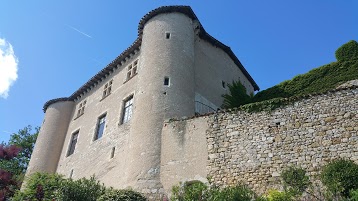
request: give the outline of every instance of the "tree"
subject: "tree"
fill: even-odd
[[[239,82],[241,81],[233,81],[233,83],[227,85],[229,89],[229,94],[225,94],[223,95],[224,101],[222,107],[225,108],[231,108],[238,107],[245,104],[250,102],[251,98],[248,94],[247,96],[246,88]]]
[[[358,189],[358,165],[351,160],[342,159],[338,159],[330,162],[325,166],[323,168],[320,176],[322,182],[333,195],[338,196],[349,197],[350,191]]]
[[[12,174],[8,171],[1,169],[0,170],[0,201],[4,201],[7,198],[13,195],[15,190],[17,186],[17,182],[13,179]],[[16,157],[20,151],[20,148],[14,145],[7,146],[1,145],[0,146],[0,160],[3,161],[9,161]]]
[[[32,126],[28,126],[21,129],[17,132],[19,133],[13,133],[10,137],[10,139],[8,143],[3,143],[5,142],[1,143],[8,146],[11,145],[16,145],[16,146],[21,148],[21,150],[18,155],[11,160],[2,160],[0,163],[0,168],[10,172],[14,175],[24,175],[26,171],[29,162],[39,131],[39,127],[36,127],[34,133],[30,132],[32,131]]]

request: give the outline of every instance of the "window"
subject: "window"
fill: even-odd
[[[105,84],[103,92],[103,97],[101,98],[104,98],[108,96],[109,94],[110,96],[112,86],[113,80],[109,81],[109,82]]]
[[[132,116],[133,102],[133,96],[130,96],[129,98],[124,101],[124,105],[122,119],[122,124],[126,123],[130,120]]]
[[[74,170],[72,168],[70,172],[69,178],[72,179],[73,174]]]
[[[77,112],[77,117],[78,117],[84,114],[85,104],[86,106],[86,100],[84,100],[81,104],[80,102]]]
[[[76,131],[76,132],[72,134],[70,145],[68,150],[67,155],[68,156],[72,155],[74,153],[77,142],[78,137],[79,133],[79,131]]]
[[[104,132],[105,127],[106,115],[105,113],[103,116],[102,114],[102,116],[98,118],[98,121],[96,130],[96,134],[94,140],[96,140],[102,137]]]
[[[164,84],[165,86],[169,86],[169,82],[170,84],[169,80],[170,81],[169,78],[170,77],[164,77]]]
[[[112,147],[111,152],[110,158],[112,159],[114,157],[115,151],[115,147]]]
[[[170,39],[171,34],[167,32],[166,35],[166,39]]]
[[[226,86],[226,82],[224,81],[222,81],[222,86],[225,90]]]
[[[127,67],[127,80],[131,79],[131,78],[137,74],[138,64],[138,60],[135,61]]]

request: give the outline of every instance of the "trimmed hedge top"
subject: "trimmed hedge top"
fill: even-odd
[[[352,40],[338,48],[335,53],[336,59],[339,61],[349,60],[354,59],[358,59],[358,44],[356,41]]]
[[[348,81],[358,79],[358,43],[352,40],[338,48],[336,52],[337,62],[333,62],[329,64],[314,69],[305,74],[299,75],[290,80],[285,81],[279,84],[267,89],[260,92],[256,94],[251,102],[256,102],[273,99],[274,98],[286,98],[294,96],[304,95],[323,92],[329,90],[336,88],[339,85]]]

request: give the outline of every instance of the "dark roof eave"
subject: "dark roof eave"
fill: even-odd
[[[43,107],[43,111],[46,112],[47,108],[52,104],[53,104],[57,102],[66,101],[72,101],[67,97],[64,97],[60,98],[52,99],[46,102]]]

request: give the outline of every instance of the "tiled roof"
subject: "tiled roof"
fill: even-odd
[[[50,100],[45,103],[43,109],[45,113],[48,106],[56,102],[63,101],[73,101],[82,94],[84,94],[91,89],[92,86],[99,82],[116,69],[121,66],[121,61],[126,60],[124,59],[131,56],[129,55],[135,51],[135,50],[139,50],[141,45],[144,25],[152,18],[157,15],[164,13],[170,13],[177,12],[182,13],[186,15],[193,20],[199,20],[193,11],[190,6],[163,6],[158,8],[151,11],[142,17],[139,23],[138,28],[138,36],[131,46],[124,51],[103,69],[91,78],[83,85],[70,96],[67,98],[58,98]],[[259,87],[250,75],[243,66],[239,60],[228,46],[225,45],[207,33],[200,23],[200,27],[199,37],[204,40],[221,49],[226,52],[247,78],[253,86],[255,90],[259,90]]]

